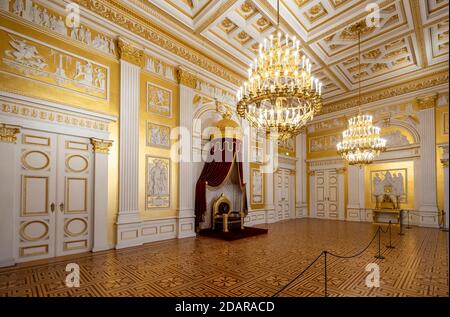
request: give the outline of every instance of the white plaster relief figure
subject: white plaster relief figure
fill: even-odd
[[[81,26],[78,31],[78,37],[79,41],[83,42],[84,44],[85,42],[85,38],[86,40],[85,35],[86,29],[82,26]]]
[[[82,66],[80,61],[76,61],[76,64],[75,75],[73,79],[76,80],[81,80],[79,79],[84,78],[84,74]]]
[[[91,46],[92,44],[92,35],[90,30],[88,29],[86,29],[85,34],[85,40],[87,45]]]
[[[115,44],[113,39],[110,39],[108,40],[109,44],[109,53],[113,54],[114,56],[116,53],[115,48]]]
[[[61,16],[60,16],[56,22],[55,29],[56,32],[62,35],[67,36],[67,32],[64,21],[63,20]]]
[[[4,10],[5,11],[9,11],[9,0],[0,0],[0,9]]]
[[[400,173],[394,174],[393,180],[394,194],[397,196],[401,196],[405,195],[404,186],[404,182],[403,175]]]
[[[42,25],[45,27],[50,28],[50,17],[47,11],[48,10],[44,8],[44,9],[41,15],[42,21]]]
[[[169,207],[169,184],[168,161],[163,159],[149,158],[148,171],[147,194],[149,202],[148,203],[148,207]]]
[[[91,63],[89,62],[85,65],[84,70],[85,75],[84,78],[84,83],[88,85],[92,85],[93,81],[93,68]]]
[[[378,196],[384,194],[384,191],[381,178],[380,179],[379,173],[376,173],[373,179],[374,193],[375,196]]]
[[[151,58],[147,58],[146,61],[146,69],[152,72],[155,72],[155,67],[154,62]]]
[[[75,40],[78,40],[78,29],[74,26],[76,25],[73,25],[70,31],[70,37]]]
[[[25,0],[25,7],[23,15],[24,18],[29,21],[32,21],[33,13],[32,15],[32,10],[33,4],[31,0]]]
[[[34,5],[32,11],[32,19],[33,23],[35,23],[39,25],[41,25],[42,20],[41,19],[41,12],[40,8],[36,5]]]
[[[106,89],[105,88],[105,75],[103,71],[99,68],[98,67],[95,71],[95,78],[94,85],[102,90]]]
[[[25,8],[24,5],[23,0],[15,0],[13,4],[13,12],[14,14],[22,17],[24,13]]]
[[[35,46],[27,45],[25,40],[19,40],[13,39],[9,43],[16,51],[6,50],[5,55],[14,59],[15,62],[23,65],[29,67],[36,68],[40,70],[47,66],[44,57],[40,56]]]

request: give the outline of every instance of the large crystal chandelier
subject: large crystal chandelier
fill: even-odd
[[[267,134],[275,135],[280,141],[298,135],[308,121],[321,110],[322,104],[321,96],[322,84],[318,79],[311,76],[311,64],[308,58],[300,53],[299,46],[300,42],[294,36],[290,37],[287,33],[283,36],[279,30],[279,0],[277,0],[277,34],[266,39],[259,46],[259,54],[248,70],[248,79],[237,92],[237,111],[240,116],[248,120],[253,127],[261,130],[265,130]]]
[[[364,115],[360,113],[361,97],[361,32],[364,27],[364,23],[358,23],[351,28],[351,32],[357,32],[358,36],[358,114],[348,120],[348,129],[343,132],[343,137],[342,142],[337,143],[337,152],[351,165],[361,166],[365,164],[369,164],[373,162],[374,158],[378,156],[386,147],[386,140],[380,137],[380,128],[372,125],[373,117],[370,115]]]

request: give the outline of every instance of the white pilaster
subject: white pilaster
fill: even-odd
[[[17,161],[18,159],[16,151],[15,138],[15,134],[19,133],[18,129],[14,132],[2,125],[0,125],[0,195],[0,267],[10,266],[15,264],[14,255],[14,218],[16,195],[18,194],[15,189],[16,187],[16,172],[13,167],[18,165]]]
[[[444,221],[444,225],[446,229],[448,229],[450,220],[449,217],[449,166],[448,168],[449,160],[449,144],[443,144],[439,146],[443,151],[441,159],[442,166],[444,170],[444,214],[445,216]]]
[[[108,242],[108,162],[108,148],[112,145],[112,141],[108,141],[97,139],[91,139],[94,147],[94,231],[93,247],[92,251],[94,252],[106,250],[111,248]]]
[[[365,212],[363,211],[364,205],[364,201],[360,201],[364,198],[364,184],[361,184],[361,180],[364,181],[364,170],[356,166],[348,165],[348,170],[347,174],[348,180],[348,192],[347,215],[347,220],[354,221],[365,221]]]
[[[121,60],[120,89],[120,159],[119,167],[120,171],[119,184],[119,212],[117,222],[117,243],[116,248],[120,248],[142,244],[140,237],[140,230],[141,220],[139,215],[138,202],[138,194],[139,188],[138,184],[139,172],[139,120],[140,74],[140,67],[123,59]]]
[[[306,162],[306,152],[307,148],[306,139],[306,132],[303,132],[296,137],[296,159],[297,157],[296,166],[296,200],[295,204],[296,210],[296,218],[300,218],[307,217],[307,199],[306,195],[307,191],[307,185]]]
[[[194,92],[192,88],[180,83],[179,88],[180,104],[180,144],[179,183],[179,211],[178,232],[177,237],[180,238],[191,237],[195,236],[195,217],[194,208],[195,188],[196,180],[193,175],[192,146],[193,120],[193,102]]]
[[[265,177],[266,182],[265,186],[266,208],[266,223],[272,223],[276,221],[275,217],[274,194],[274,173],[277,167],[275,164],[276,161],[274,156],[279,154],[274,152],[276,148],[274,144],[275,141],[271,139],[266,139],[266,166],[264,167],[265,171]]]
[[[438,221],[437,197],[436,182],[436,153],[435,130],[435,96],[417,100],[418,104],[423,109],[418,112],[419,122],[420,120],[419,126],[421,153],[421,203],[419,209],[420,214],[419,225],[424,226],[429,226],[438,227]]]

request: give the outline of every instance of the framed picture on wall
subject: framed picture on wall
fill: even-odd
[[[172,91],[154,84],[147,82],[146,112],[170,118],[172,115]]]
[[[145,203],[146,209],[165,208],[170,208],[170,199],[171,161],[169,158],[157,157],[146,155],[146,179],[145,190],[146,198]]]
[[[171,129],[169,126],[153,123],[155,122],[146,121],[146,146],[152,146],[166,148],[170,148],[170,135]]]

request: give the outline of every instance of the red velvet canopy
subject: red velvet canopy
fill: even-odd
[[[239,186],[242,192],[244,213],[247,213],[248,208],[247,205],[245,184],[243,181],[243,176],[242,153],[241,154],[242,145],[241,140],[233,138],[223,138],[221,139],[216,139],[212,141],[213,145],[211,149],[200,176],[196,184],[195,207],[195,212],[196,218],[195,220],[196,230],[199,231],[199,223],[202,221],[203,215],[206,211],[207,204],[206,199],[206,190],[207,186],[212,187],[218,187],[229,177],[234,165],[237,169],[239,178]]]

